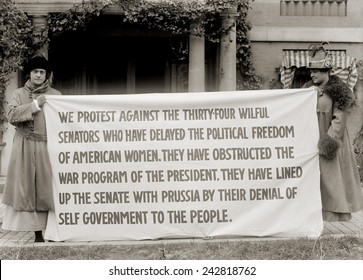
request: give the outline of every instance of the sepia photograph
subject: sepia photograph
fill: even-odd
[[[324,277],[336,279],[363,272],[363,4],[360,0],[15,0],[0,0],[0,255],[3,279],[21,278],[36,279],[45,262],[51,270],[40,277],[87,277],[91,279],[107,279],[113,276],[147,279],[159,278],[182,279],[219,278],[290,279],[294,277]]]

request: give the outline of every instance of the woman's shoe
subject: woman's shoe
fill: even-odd
[[[43,239],[42,231],[35,231],[35,238],[34,242],[45,242],[44,237]]]

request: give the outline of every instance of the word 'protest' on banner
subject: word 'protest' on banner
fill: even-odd
[[[275,236],[280,237],[319,236],[323,227],[319,184],[318,129],[316,117],[316,94],[313,88],[296,90],[274,90],[227,92],[121,95],[71,96],[48,96],[44,109],[47,125],[48,147],[51,164],[55,211],[49,212],[46,238],[53,240],[87,241],[98,240],[138,240],[162,238],[194,238],[232,236]]]

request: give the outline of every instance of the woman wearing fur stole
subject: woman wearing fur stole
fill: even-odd
[[[325,49],[324,43],[310,47],[310,61],[308,67],[312,79],[302,87],[316,87],[318,92],[317,109],[320,137],[318,145],[320,154],[321,190],[323,214],[323,220],[331,222],[336,221],[347,221],[351,219],[351,213],[357,212],[363,209],[363,201],[362,184],[360,181],[358,169],[347,130],[347,115],[351,107],[354,103],[354,95],[348,87],[339,77],[331,75],[332,63],[329,51]]]

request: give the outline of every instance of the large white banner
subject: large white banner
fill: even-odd
[[[323,228],[319,182],[318,133],[316,114],[316,93],[314,89],[280,90],[198,93],[80,96],[48,96],[44,109],[47,123],[48,145],[52,169],[55,210],[49,214],[46,238],[54,240],[142,240],[146,239],[233,236],[318,237]]]

